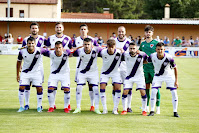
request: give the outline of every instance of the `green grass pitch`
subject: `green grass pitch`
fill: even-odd
[[[120,115],[114,115],[111,113],[113,105],[111,92],[112,88],[109,82],[106,93],[107,97],[107,104],[109,112],[107,115],[98,115],[92,112],[89,112],[90,104],[90,100],[87,86],[84,87],[83,92],[81,108],[82,108],[82,113],[78,114],[73,114],[72,111],[76,108],[75,93],[76,85],[74,81],[75,73],[75,66],[76,60],[74,57],[70,58],[71,92],[71,106],[73,110],[68,114],[64,113],[63,109],[64,107],[64,93],[59,88],[56,98],[56,103],[57,109],[52,113],[46,113],[49,106],[47,96],[47,83],[50,70],[49,59],[44,56],[45,82],[43,85],[44,90],[43,101],[43,106],[44,110],[41,114],[36,111],[37,102],[36,97],[36,89],[31,87],[30,110],[20,113],[16,113],[19,107],[18,94],[18,84],[16,81],[16,64],[17,56],[11,55],[0,55],[0,63],[1,61],[0,70],[0,132],[51,132],[127,132],[191,132],[198,132],[199,122],[199,68],[198,66],[199,62],[198,58],[181,59],[177,58],[175,59],[178,66],[179,74],[179,86],[178,93],[179,101],[178,112],[181,118],[174,118],[170,91],[165,89],[165,85],[164,83],[161,89],[161,114],[153,117],[141,116],[141,100],[140,93],[135,91],[135,86],[133,92],[132,105],[133,113],[124,116]],[[98,62],[98,68],[101,69],[102,60],[99,57]],[[119,114],[122,110],[122,103],[120,100],[119,109]],[[102,106],[100,101],[100,109],[102,112]]]

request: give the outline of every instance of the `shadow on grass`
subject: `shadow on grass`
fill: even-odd
[[[88,111],[89,110],[81,110],[81,113],[73,114],[73,111],[75,110],[71,110],[70,113],[65,113],[63,109],[57,109],[53,112],[46,112],[49,110],[45,109],[44,108],[43,112],[39,113],[36,109],[32,109],[26,110],[22,112],[16,112],[19,110],[15,108],[10,108],[12,109],[0,109],[0,115],[5,115],[9,116],[10,114],[10,116],[14,115],[18,116],[16,115],[31,116],[37,116],[35,117],[40,116],[38,117],[45,116],[77,116],[75,115],[80,116],[101,116],[106,117],[106,116],[123,117],[129,117],[142,116],[140,112],[129,113],[126,115],[120,115],[121,112],[119,112],[119,115],[116,115],[112,114],[112,111],[109,111],[108,114],[104,114],[98,115],[96,113]]]

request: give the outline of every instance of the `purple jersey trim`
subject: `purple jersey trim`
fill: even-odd
[[[155,76],[159,76],[164,74],[166,66],[169,64],[169,59],[167,57],[164,62],[163,62],[159,71],[159,73],[156,73]]]
[[[18,57],[18,61],[22,61],[23,57],[21,51],[19,51]]]

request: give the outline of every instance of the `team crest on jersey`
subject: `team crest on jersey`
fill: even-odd
[[[91,57],[92,55],[93,59],[95,57],[95,53],[92,53]]]
[[[167,66],[168,62],[164,62],[163,65],[166,66]]]
[[[126,43],[126,47],[129,47],[129,45],[130,44]]]
[[[116,56],[115,59],[118,60],[120,56]]]
[[[39,40],[40,45],[43,41],[44,40]]]
[[[34,58],[39,58],[39,54],[38,54],[34,56],[36,57]]]
[[[150,44],[151,49],[154,45],[155,44]]]
[[[137,58],[137,61],[140,62],[141,62],[141,58]]]
[[[63,57],[63,60],[66,60],[67,58],[68,57]]]
[[[65,39],[62,41],[65,43],[67,43],[67,40]]]
[[[25,58],[27,57],[26,55]]]

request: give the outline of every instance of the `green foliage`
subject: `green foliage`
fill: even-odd
[[[198,0],[80,0],[82,1],[76,0],[71,1],[69,0],[63,0],[64,2],[64,9],[65,11],[74,12],[79,12],[86,13],[84,12],[93,13],[103,13],[103,8],[110,8],[110,13],[113,13],[115,19],[162,19],[164,16],[164,8],[166,4],[170,4],[170,17],[173,18],[198,18],[199,10],[199,4]]]

